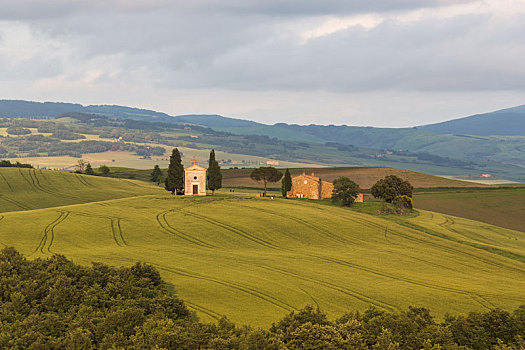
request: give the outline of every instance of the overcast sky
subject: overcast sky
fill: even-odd
[[[171,114],[210,113],[270,123],[275,122],[385,126],[414,126],[517,105],[525,104],[525,0],[460,1],[442,0],[70,0],[0,0],[0,98],[73,102],[85,104],[117,104],[157,110]]]

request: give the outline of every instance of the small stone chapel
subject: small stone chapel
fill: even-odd
[[[191,165],[187,168],[184,169],[185,175],[185,195],[193,195],[206,196],[206,182],[207,178],[206,175],[207,169],[199,166],[199,160],[191,160]]]

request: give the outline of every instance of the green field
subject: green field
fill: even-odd
[[[41,182],[27,197],[39,198],[41,189],[48,189],[44,176],[53,184],[52,177],[65,178],[57,183],[79,183],[75,186],[55,186],[55,196],[77,197],[70,194],[82,187],[87,195],[98,187],[107,191],[120,183],[130,196],[145,195],[138,197],[113,199],[88,203],[13,212],[1,212],[0,217],[0,244],[13,247],[32,258],[60,253],[83,265],[98,261],[118,266],[144,260],[158,268],[162,276],[203,320],[214,320],[225,314],[233,321],[266,327],[276,319],[307,304],[317,305],[332,318],[352,309],[363,310],[371,305],[387,310],[402,310],[411,305],[430,307],[440,318],[446,313],[460,313],[497,307],[512,309],[525,302],[523,291],[525,287],[525,234],[465,219],[423,211],[413,217],[379,217],[314,201],[254,198],[253,194],[224,192],[214,197],[174,197],[146,185],[140,187],[129,181],[47,172],[35,171]],[[33,186],[30,178],[10,169],[0,169],[0,173],[10,180],[10,186],[19,201],[18,190]],[[94,184],[97,180],[97,187],[81,184],[82,180]]]
[[[127,180],[109,179],[70,173],[36,169],[6,168],[0,168],[0,213],[5,212],[61,206],[135,196],[139,195],[160,193],[165,192],[156,186],[139,181]]]
[[[451,189],[439,191],[417,191],[414,196],[414,201],[417,207],[424,209],[467,218],[496,225],[507,228],[521,231],[525,231],[525,187],[504,188],[470,189]]]

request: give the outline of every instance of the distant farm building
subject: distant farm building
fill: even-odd
[[[289,196],[299,198],[318,199],[331,198],[333,189],[333,184],[329,182],[325,181],[318,177],[315,177],[315,174],[308,175],[304,172],[300,175],[296,176],[292,178],[292,188]]]
[[[334,188],[333,183],[325,181],[318,177],[317,178],[313,172],[310,176],[303,172],[302,174],[294,177],[292,177],[292,188],[288,195],[288,196],[297,198],[318,199],[332,198],[332,192]],[[360,203],[364,202],[364,195],[360,192],[353,202]]]
[[[279,161],[272,161],[270,160],[265,163],[268,165],[277,167],[275,166],[279,166]]]
[[[206,196],[206,174],[207,170],[199,165],[199,162],[196,160],[192,160],[190,167],[184,169],[185,175],[185,195],[193,195]]]

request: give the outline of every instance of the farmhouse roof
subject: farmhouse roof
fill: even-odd
[[[315,176],[314,172],[311,173],[311,175],[308,175],[304,172],[302,172],[302,174],[297,176],[297,177],[301,177],[309,179],[316,181],[320,181],[321,180],[320,178]]]

